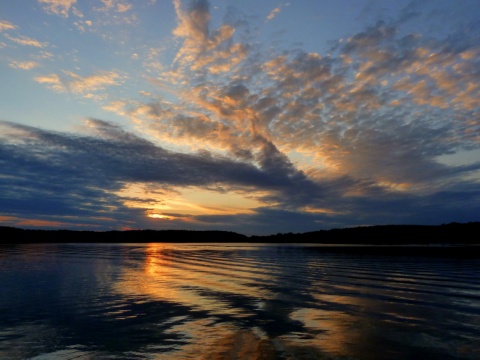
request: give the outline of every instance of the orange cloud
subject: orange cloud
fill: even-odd
[[[53,227],[58,228],[65,225],[63,222],[55,221],[51,221],[35,219],[23,219],[25,220],[21,220],[16,223],[17,226],[23,226],[44,227]]]
[[[33,61],[21,61],[17,62],[11,62],[9,65],[10,67],[18,69],[26,70],[30,70],[34,68],[39,66],[39,64],[37,62]]]
[[[50,75],[35,77],[34,80],[39,83],[41,84],[45,84],[50,88],[55,91],[59,92],[63,92],[67,90],[66,89],[61,80],[59,76],[55,74],[50,74]]]
[[[118,85],[119,74],[112,71],[107,72],[101,72],[97,74],[84,77],[72,72],[64,72],[74,80],[69,81],[69,87],[73,92],[78,93],[84,93],[90,91],[95,91],[103,89],[107,86]]]
[[[48,43],[43,43],[34,39],[25,36],[15,37],[9,35],[5,35],[8,39],[18,44],[26,46],[31,46],[41,48],[47,47]]]
[[[70,10],[76,2],[76,0],[37,0],[42,4],[44,4],[44,9],[47,11],[61,16],[68,17],[69,12]]]
[[[8,21],[0,20],[0,31],[11,30],[13,30],[17,28],[18,27]]]

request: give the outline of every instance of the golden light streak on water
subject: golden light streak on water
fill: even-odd
[[[292,244],[47,244],[11,245],[0,247],[0,278],[3,291],[0,299],[0,359],[96,359],[217,360],[351,360],[409,360],[413,358],[431,358],[477,360],[479,354],[480,285],[476,281],[480,273],[479,259],[469,259],[363,254]]]

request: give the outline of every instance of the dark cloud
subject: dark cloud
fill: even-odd
[[[62,174],[84,178],[90,176],[103,181],[103,185],[111,181],[153,181],[167,184],[184,185],[203,185],[220,181],[232,182],[241,185],[264,184],[265,187],[271,182],[266,175],[251,165],[232,161],[218,156],[195,155],[170,152],[150,142],[124,130],[113,124],[98,120],[90,120],[90,125],[95,127],[94,132],[95,136],[62,133],[43,130],[11,123],[3,123],[3,125],[22,130],[22,135],[15,138],[18,142],[14,144],[14,138],[9,139],[10,144],[6,145],[3,151],[7,154],[12,153],[21,158],[21,162],[34,162],[27,165],[34,172],[47,166],[52,173],[54,169],[62,170]]]
[[[89,125],[94,135],[84,135],[53,132],[7,122],[0,123],[9,136],[3,138],[0,146],[2,175],[0,184],[2,197],[0,212],[16,216],[39,218],[58,217],[78,217],[92,220],[96,217],[111,217],[117,221],[125,221],[133,211],[125,208],[121,196],[113,193],[120,191],[127,183],[156,183],[159,187],[186,186],[202,186],[215,188],[217,184],[225,184],[233,188],[252,187],[265,190],[270,189],[280,192],[297,184],[297,179],[273,166],[270,171],[263,171],[251,165],[223,158],[207,153],[195,155],[169,152],[113,124],[98,120],[90,120]]]
[[[480,190],[478,184],[465,182],[446,186],[441,190],[426,194],[414,194],[390,192],[372,182],[359,181],[349,177],[313,182],[296,170],[284,159],[274,160],[280,153],[266,141],[263,160],[271,163],[262,166],[264,172],[250,165],[214,157],[210,154],[190,155],[169,152],[112,124],[98,120],[91,120],[94,135],[76,135],[49,131],[3,122],[3,127],[11,130],[8,138],[3,138],[0,145],[2,175],[0,183],[1,213],[16,218],[63,222],[67,228],[87,226],[102,229],[125,227],[225,229],[250,234],[268,234],[274,232],[299,232],[325,228],[368,224],[409,223],[439,223],[453,221],[474,221],[480,209]],[[114,194],[130,182],[150,182],[166,189],[171,186],[200,185],[215,188],[216,184],[223,184],[229,188],[251,187],[270,191],[261,200],[273,206],[254,209],[250,214],[220,215],[184,215],[172,213],[173,221],[161,224],[145,217],[144,209],[126,207],[122,195]],[[459,171],[479,170],[480,164],[463,166]],[[184,223],[185,216],[193,219],[194,223]],[[325,208],[325,213],[314,209]],[[136,199],[146,202],[154,199]]]

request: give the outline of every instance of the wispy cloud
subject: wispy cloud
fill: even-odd
[[[42,4],[45,10],[51,13],[65,17],[68,17],[70,10],[76,2],[76,0],[38,0],[39,3]]]
[[[133,5],[134,4],[127,2],[129,1],[121,0],[101,0],[102,4],[103,3],[104,7],[99,10],[113,10],[120,13],[128,11],[132,9]]]
[[[20,45],[26,46],[30,46],[39,48],[43,48],[48,46],[48,43],[39,41],[25,36],[16,37],[8,35],[8,34],[4,36],[13,42],[14,42]]]
[[[281,9],[282,8],[278,7],[274,9],[268,14],[268,15],[266,19],[266,21],[269,21],[273,19],[281,10]]]
[[[70,77],[71,80],[69,81],[68,85],[71,90],[76,93],[83,93],[92,91],[96,91],[104,89],[109,86],[119,85],[120,75],[115,72],[111,71],[109,72],[101,72],[97,74],[84,77],[72,72],[66,72],[66,75]]]
[[[117,73],[112,71],[103,71],[96,74],[83,77],[80,75],[70,71],[64,71],[62,76],[55,74],[50,74],[48,75],[35,77],[35,79],[38,83],[45,84],[53,90],[60,92],[70,91],[76,94],[83,95],[87,95],[92,92],[97,92],[105,89],[110,86],[114,86],[119,85],[119,81],[121,80],[121,76]]]
[[[9,65],[10,67],[18,69],[26,70],[30,70],[34,68],[39,66],[39,63],[34,61],[17,61],[15,62],[11,62]]]
[[[274,19],[282,10],[282,8],[290,5],[291,4],[287,3],[273,9],[267,16],[265,22],[268,22]]]
[[[0,20],[0,31],[13,30],[17,28],[18,27],[8,21],[2,20]]]
[[[61,80],[59,76],[55,74],[49,74],[51,75],[39,76],[34,78],[36,82],[40,83],[41,84],[45,84],[50,88],[55,91],[59,92],[63,92],[66,91],[66,87],[63,85]]]
[[[87,14],[80,10],[81,2],[79,3],[75,0],[38,0],[39,3],[43,5],[43,7],[46,12],[67,18],[71,15],[78,19],[84,18]],[[133,7],[133,3],[126,0],[100,0],[98,2],[99,6],[92,8],[92,12],[111,13],[115,13],[117,14],[129,12]],[[84,29],[84,25],[89,26],[88,20],[84,21],[75,21],[74,23],[79,29]],[[125,18],[121,22],[130,21],[132,19]],[[106,20],[99,20],[96,22],[103,22]]]

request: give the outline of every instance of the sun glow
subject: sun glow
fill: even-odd
[[[150,213],[146,216],[148,216],[152,218],[168,219],[168,217],[160,214],[154,213]]]
[[[341,214],[342,212],[331,210],[333,209],[323,208],[318,208],[307,206],[308,207],[304,207],[303,210],[308,213],[327,214],[327,215],[329,214],[333,215],[334,214]]]
[[[151,218],[166,220],[171,220],[176,219],[173,217],[164,215],[157,213],[155,213],[147,212],[147,216]]]
[[[234,191],[223,191],[207,190],[196,187],[184,187],[160,189],[149,184],[133,183],[127,185],[120,191],[115,194],[124,198],[124,205],[133,208],[141,208],[146,210],[146,216],[153,219],[166,220],[175,220],[179,218],[202,215],[224,215],[247,214],[253,213],[253,209],[263,205],[258,199],[266,194],[258,192]],[[151,200],[156,197],[156,201]]]

